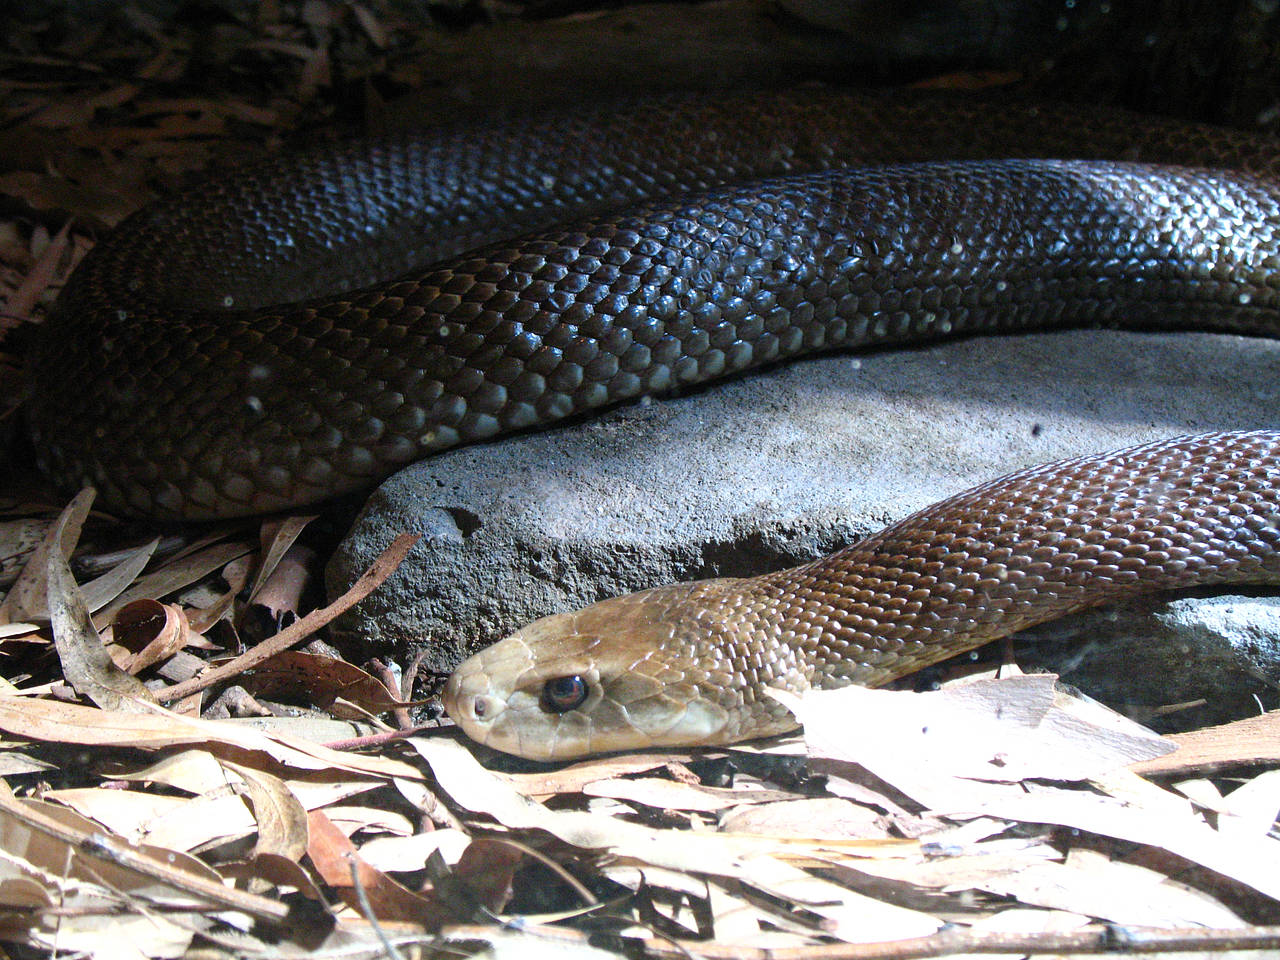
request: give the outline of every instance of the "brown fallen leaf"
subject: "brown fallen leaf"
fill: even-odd
[[[255,857],[270,854],[297,861],[306,853],[308,845],[307,812],[283,780],[264,771],[223,759],[222,764],[242,778],[257,826],[257,836],[253,853]]]
[[[272,697],[301,696],[306,702],[327,710],[339,699],[356,705],[371,714],[378,714],[411,704],[396,699],[379,680],[357,666],[336,658],[297,651],[283,651],[255,667],[240,678],[240,682],[256,695]],[[362,715],[348,710],[345,718]]]
[[[1133,764],[1130,768],[1133,772],[1149,777],[1156,776],[1204,774],[1233,767],[1280,762],[1280,709],[1265,714],[1205,729],[1172,735],[1166,738],[1177,746],[1177,752]]]
[[[249,603],[257,602],[258,594],[269,580],[303,531],[316,517],[312,516],[293,516],[282,519],[263,523],[260,532],[260,538],[262,549],[262,558],[250,592]]]
[[[240,656],[191,680],[177,684],[160,692],[159,699],[166,702],[180,699],[236,676],[300,642],[372,592],[395,570],[419,538],[417,534],[399,534],[348,591],[325,607],[311,612],[274,636],[264,641]]]
[[[515,872],[525,858],[523,851],[499,838],[477,837],[467,846],[461,857],[447,874],[452,882],[461,886],[460,890],[450,891],[452,900],[475,901],[492,913],[500,913],[511,899],[513,893],[512,884]],[[444,891],[441,879],[435,879],[437,889]]]
[[[434,897],[417,894],[371,866],[362,859],[350,841],[329,819],[323,812],[317,810],[310,813],[308,820],[309,829],[308,858],[324,882],[335,890],[347,905],[363,915],[367,905],[375,919],[414,923],[426,930],[437,929],[446,922],[455,921],[459,917]]]
[[[198,551],[182,553],[165,561],[156,571],[139,576],[131,586],[94,614],[94,622],[100,629],[109,624],[117,611],[132,601],[139,599],[159,599],[190,585],[254,550],[253,544],[240,542],[220,542],[211,544],[203,544]]]

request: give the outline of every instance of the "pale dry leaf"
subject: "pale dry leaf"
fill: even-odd
[[[51,526],[51,520],[37,518],[23,518],[0,522],[0,576],[6,577],[15,576],[26,563]]]
[[[189,798],[138,790],[119,790],[94,787],[48,790],[41,796],[46,802],[64,805],[132,843],[147,843],[172,849],[189,850],[196,845],[172,845],[169,837],[158,838],[152,831],[163,827],[164,820],[174,817],[194,819],[191,809],[193,801]]]
[[[1198,805],[1210,810],[1219,811],[1223,810],[1224,800],[1221,792],[1213,781],[1205,778],[1180,781],[1171,785],[1174,790],[1190,799]]]
[[[519,792],[528,797],[539,798],[571,793],[579,793],[585,784],[644,772],[665,767],[672,759],[673,754],[642,754],[637,753],[607,756],[580,761],[559,769],[554,769],[543,772],[505,774],[505,780]]]
[[[906,884],[925,890],[967,891],[979,889],[996,879],[1012,876],[1039,863],[1061,860],[1061,851],[1042,841],[1017,838],[984,842],[942,855],[936,854],[874,859],[866,858],[851,862],[845,868],[867,875]]]
[[[937,809],[963,796],[973,804],[1006,791],[1002,786],[1026,779],[1086,780],[1139,760],[1163,755],[1173,748],[1156,735],[1094,704],[1076,706],[1058,695],[1051,674],[971,682],[925,693],[881,690],[852,686],[834,690],[813,690],[800,697],[781,691],[769,691],[798,716],[813,755],[855,762],[929,808]],[[876,737],[849,738],[848,729],[875,729]]]
[[[68,220],[46,247],[19,286],[7,299],[4,306],[4,312],[21,317],[29,317],[57,275],[67,249],[72,221]]]
[[[782,801],[734,808],[727,811],[719,822],[721,832],[812,839],[886,838],[890,836],[888,819],[873,810],[838,797],[817,797],[813,798],[791,798]]]
[[[55,549],[65,558],[69,558],[79,537],[84,522],[88,517],[96,492],[88,487],[76,495],[62,511],[34,552],[0,607],[0,623],[13,623],[23,621],[48,619],[47,598],[48,554]]]
[[[269,579],[307,525],[316,518],[312,516],[289,516],[282,520],[265,522],[261,527],[261,536],[263,555],[250,592],[250,602],[254,602],[258,593]]]
[[[424,869],[430,856],[438,851],[448,864],[456,863],[472,839],[463,831],[452,829],[441,829],[425,833],[414,834],[410,836],[378,837],[362,843],[360,847],[361,856],[372,866],[385,872],[416,872]]]
[[[102,838],[108,835],[117,841],[123,838],[105,831],[103,826],[73,809],[49,802],[27,799],[17,800],[9,796],[0,806],[0,847],[44,871],[47,876],[108,885],[111,889],[172,906],[198,906],[205,901],[172,884],[140,873],[114,862],[110,855],[100,856],[96,852],[103,847]],[[205,882],[221,882],[218,873],[198,859],[176,850],[145,844],[131,845],[134,852],[159,865],[159,873],[180,883],[184,874]],[[21,811],[30,811],[61,825],[75,838],[73,851],[65,840],[33,827],[21,815]],[[69,849],[73,856],[68,860]]]
[[[153,783],[195,795],[231,788],[234,781],[228,777],[226,769],[218,759],[206,751],[198,749],[188,749],[169,754],[135,771],[107,775],[107,779],[129,782]]]
[[[92,623],[88,609],[66,561],[59,550],[50,550],[46,555],[47,606],[56,648],[64,677],[78,693],[104,709],[137,712],[146,708],[142,704],[154,699],[150,691],[136,678],[122,670],[115,664]]]
[[[1235,789],[1224,798],[1220,809],[1226,816],[1220,819],[1218,826],[1222,832],[1245,838],[1252,836],[1265,837],[1275,826],[1280,816],[1280,770],[1270,770],[1259,774]]]
[[[81,588],[87,606],[91,612],[95,612],[114,600],[135,581],[149,562],[160,542],[160,537],[156,538],[127,552],[126,556],[113,568],[95,579],[84,584]]]
[[[269,773],[223,759],[223,764],[243,780],[247,796],[252,806],[257,835],[253,856],[269,854],[281,856],[294,861],[300,860],[307,848],[307,812],[284,780]]]
[[[349,836],[355,833],[388,833],[400,836],[411,836],[414,832],[414,824],[405,816],[397,812],[367,806],[343,805],[335,804],[325,806],[326,815]]]
[[[149,805],[146,798],[154,795],[135,791],[97,791],[116,795],[111,797],[101,797],[91,792],[72,790],[58,792],[57,799],[102,819],[120,833],[166,849],[196,851],[241,840],[259,831],[261,825],[245,800],[238,777],[234,784],[216,783],[200,794],[189,797],[158,796],[160,803]],[[323,808],[369,789],[374,785],[366,781],[345,781],[323,778],[317,782],[284,780],[284,786],[303,810]],[[277,826],[269,823],[267,829],[275,831]]]
[[[201,746],[214,751],[220,744],[243,750],[262,751],[280,763],[303,770],[339,770],[382,778],[404,777],[414,781],[423,775],[409,764],[389,758],[340,752],[284,733],[266,734],[232,721],[211,721],[177,715],[154,707],[147,714],[131,714],[48,700],[0,696],[0,729],[18,737],[90,745],[98,744],[156,749],[183,746]]]
[[[1165,928],[1190,925],[1222,928],[1244,926],[1243,920],[1217,901],[1205,894],[1170,880],[1161,873],[1141,866],[1116,862],[1095,851],[1074,849],[1065,863],[1041,862],[981,883],[980,887],[1001,896],[1011,897],[1024,904],[1085,915],[1114,923]]]
[[[27,754],[24,750],[15,748],[11,745],[4,745],[0,752],[0,778],[14,777],[26,774],[45,773],[52,773],[60,769],[56,764]]]
[[[64,904],[62,912],[70,906],[71,918],[65,919],[55,914],[45,925],[30,925],[25,931],[31,946],[51,952],[56,956],[82,956],[102,960],[168,960],[186,955],[195,934],[193,927],[203,925],[199,921],[179,923],[168,920],[157,912],[122,914],[117,902],[101,902],[80,904],[83,913],[76,912],[74,905]]]
[[[779,911],[771,907],[766,913],[771,922],[783,925],[797,906],[813,916],[813,923],[821,923],[820,932],[851,943],[871,942],[927,935],[936,931],[944,924],[936,918],[922,912],[893,905],[854,891],[845,886],[769,858],[763,858],[755,865],[756,872],[751,884],[759,887],[772,898],[790,901],[792,909]],[[809,921],[803,921],[796,929],[806,932],[816,932]],[[717,877],[710,882],[713,888],[722,884]],[[717,940],[723,937],[717,917]],[[748,936],[742,943],[752,942]]]
[[[1280,899],[1280,841],[1258,836],[1243,840],[1215,831],[1191,810],[1189,802],[1180,812],[1171,804],[1150,805],[1081,791],[1044,787],[1030,789],[1019,796],[1012,793],[988,797],[978,808],[966,807],[964,802],[943,811],[955,815],[997,816],[1016,822],[1054,824],[1163,849],[1235,879],[1274,899]]]
[[[808,874],[767,854],[788,848],[785,841],[686,831],[655,829],[591,812],[553,811],[527,798],[481,766],[464,746],[446,739],[409,738],[407,742],[427,760],[442,790],[464,809],[492,816],[507,829],[540,828],[577,847],[593,850],[609,850],[613,855],[664,868],[735,878],[766,888],[781,877],[797,881]],[[846,890],[842,903],[848,906],[856,900],[861,910],[875,912],[864,916],[864,923],[889,937],[914,935],[937,928],[936,922],[923,914],[876,902]]]
[[[802,949],[812,943],[814,932],[787,926],[779,929],[779,918],[716,884],[709,884],[708,897],[710,911],[714,919],[714,934],[716,943],[746,946],[765,949]]]
[[[193,583],[218,570],[231,561],[253,551],[253,544],[231,542],[213,544],[195,553],[172,559],[159,569],[138,578],[132,586],[95,614],[95,622],[101,628],[110,623],[116,611],[131,601],[138,599],[159,599]]]
[[[588,796],[606,797],[627,801],[661,809],[707,812],[716,812],[748,804],[766,803],[792,798],[793,794],[771,790],[749,790],[709,787],[650,777],[632,779],[616,778],[588,783],[582,787],[582,793]]]

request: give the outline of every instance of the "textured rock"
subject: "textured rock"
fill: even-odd
[[[397,474],[374,494],[328,570],[331,593],[345,588],[397,531],[414,529],[425,535],[397,576],[339,624],[340,639],[377,652],[430,644],[429,665],[443,672],[467,653],[535,617],[666,581],[749,574],[791,565],[829,552],[947,495],[1005,472],[1041,462],[1189,432],[1275,425],[1280,391],[1280,343],[1222,335],[1073,331],[1050,334],[955,341],[915,350],[821,357],[719,384],[691,395],[629,405],[579,424],[449,452]],[[1193,698],[1184,690],[1154,703]]]

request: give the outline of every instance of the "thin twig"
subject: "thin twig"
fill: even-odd
[[[687,960],[690,953],[706,960],[905,960],[971,953],[1015,954],[1067,953],[1133,955],[1173,952],[1280,949],[1280,925],[1222,929],[1192,928],[1165,929],[1110,924],[1089,926],[1072,931],[1031,933],[948,929],[928,936],[875,943],[844,943],[785,948],[758,948],[693,941],[671,943],[655,938],[645,939],[592,933],[591,946],[649,960]],[[567,928],[542,926],[525,929],[530,938],[586,945],[587,935]],[[470,925],[446,927],[441,934],[447,940],[486,940],[486,927]]]
[[[203,690],[224,680],[230,679],[295,645],[366,597],[393,573],[419,538],[417,534],[400,534],[346,593],[324,608],[313,611],[293,624],[227,663],[191,679],[156,692],[156,697],[162,702],[172,702]]]

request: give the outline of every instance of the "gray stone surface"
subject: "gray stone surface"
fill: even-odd
[[[428,643],[431,667],[446,671],[463,655],[533,618],[660,582],[724,575],[748,575],[793,564],[831,551],[942,497],[1011,470],[1049,460],[1190,432],[1277,425],[1280,397],[1280,343],[1225,335],[1073,331],[948,342],[918,349],[815,358],[711,386],[695,394],[631,404],[582,423],[449,452],[399,473],[374,494],[328,570],[331,593],[345,588],[399,530],[426,534],[396,577],[339,624],[339,639],[382,654]]]

